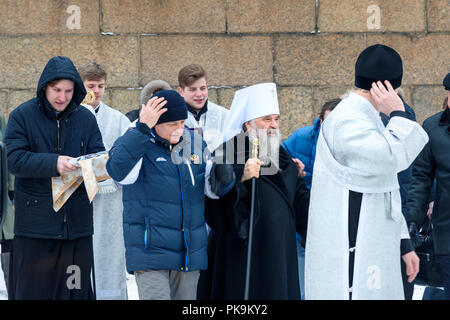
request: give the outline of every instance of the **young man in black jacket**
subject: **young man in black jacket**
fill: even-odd
[[[409,224],[409,231],[413,240],[417,238],[418,228],[427,219],[426,215],[429,201],[429,195],[433,185],[433,182],[436,178],[436,194],[431,219],[433,226],[433,238],[434,252],[438,255],[442,271],[442,275],[446,299],[450,299],[450,105],[448,101],[450,97],[450,72],[444,79],[443,83],[448,96],[447,101],[447,108],[425,120],[423,126],[429,137],[429,141],[414,162],[412,174],[412,178],[409,190],[407,206],[407,220]]]
[[[93,212],[83,183],[78,187],[59,211],[55,212],[53,208],[52,185],[51,178],[78,168],[69,162],[73,158],[104,150],[102,139],[95,117],[90,111],[80,105],[86,94],[83,83],[72,61],[66,57],[53,57],[47,64],[42,73],[38,84],[36,97],[18,106],[10,115],[5,134],[9,172],[15,176],[15,224],[11,268],[10,299],[95,299],[91,284],[91,276],[93,256],[92,250]]]

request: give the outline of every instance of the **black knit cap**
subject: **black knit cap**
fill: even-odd
[[[450,73],[448,73],[444,79],[443,82],[443,84],[445,88],[445,90],[450,90]]]
[[[164,98],[167,102],[163,108],[167,108],[167,111],[163,113],[156,124],[160,124],[173,121],[183,120],[187,119],[187,108],[186,104],[184,100],[177,91],[171,90],[161,90],[150,97],[152,98],[156,96],[160,98]]]
[[[403,73],[402,60],[399,54],[393,49],[387,46],[380,44],[371,46],[362,51],[357,60],[355,67],[355,87],[363,89],[370,90],[373,82],[380,81],[384,82],[386,79],[390,82],[394,89],[400,87]]]

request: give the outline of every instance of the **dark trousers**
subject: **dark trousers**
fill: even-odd
[[[13,243],[13,250],[11,255],[10,284],[10,289],[7,297],[12,300],[95,300],[91,279],[93,271],[93,249],[91,236],[72,240],[40,239],[15,236]]]
[[[439,260],[442,272],[442,277],[444,288],[445,294],[445,298],[446,300],[450,300],[450,255],[439,255]]]
[[[426,287],[423,294],[422,299],[423,300],[445,300],[445,291],[439,288],[433,287]]]
[[[10,263],[10,259],[12,248],[12,240],[2,240],[1,245],[1,267],[4,275],[4,279],[7,292],[9,292]]]

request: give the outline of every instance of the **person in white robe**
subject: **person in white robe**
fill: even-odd
[[[402,102],[394,88],[400,87],[403,71],[401,57],[395,50],[383,45],[374,45],[364,50],[356,61],[355,80],[356,89],[333,110],[324,122],[319,135],[313,174],[307,233],[305,263],[305,283],[306,299],[370,300],[375,299],[404,299],[404,295],[399,256],[403,258],[407,266],[408,281],[412,282],[419,271],[419,260],[413,249],[402,212],[397,173],[409,167],[428,141],[428,136],[419,124],[409,119]],[[390,115],[390,122],[384,127],[379,112]]]
[[[179,72],[178,76],[179,86],[177,90],[184,99],[188,108],[188,117],[185,122],[185,126],[192,130],[197,131],[203,138],[206,142],[209,150],[213,152],[222,142],[221,138],[224,127],[227,114],[229,110],[208,100],[208,95],[207,74],[203,67],[197,64],[192,64],[182,68]]]
[[[122,222],[123,218],[122,189],[111,179],[99,183],[99,191],[93,201],[94,219],[94,234],[93,238],[96,300],[128,300],[126,277],[125,258],[125,252]],[[99,128],[102,135],[103,143],[107,152],[112,146],[115,141],[130,124],[129,119],[119,111],[112,108],[101,101],[106,87],[106,71],[103,66],[95,62],[89,62],[78,68],[86,89],[92,91],[95,96],[95,101],[90,105],[85,105],[96,117]]]

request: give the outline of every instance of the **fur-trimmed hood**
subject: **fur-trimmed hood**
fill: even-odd
[[[142,104],[146,104],[150,98],[154,93],[157,89],[167,90],[171,90],[172,89],[170,85],[166,82],[162,80],[153,80],[146,84],[142,90],[140,96],[140,102],[139,107],[143,106],[142,105]]]

